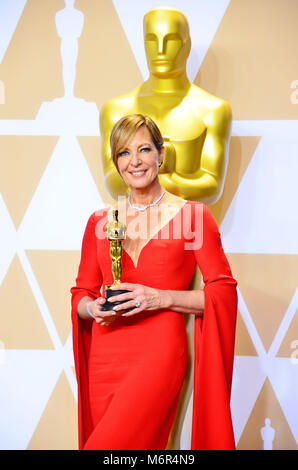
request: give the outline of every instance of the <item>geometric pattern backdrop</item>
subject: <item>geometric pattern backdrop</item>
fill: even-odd
[[[77,394],[72,351],[69,289],[75,282],[84,227],[91,212],[111,202],[104,189],[100,163],[99,111],[105,101],[130,90],[147,78],[147,68],[143,44],[142,22],[145,12],[162,4],[154,0],[79,0],[75,2],[59,0],[0,0],[0,357],[0,449],[77,449]],[[187,66],[189,79],[200,87],[228,101],[234,110],[226,181],[222,197],[210,208],[220,228],[223,244],[237,282],[239,299],[233,383],[231,404],[237,449],[298,449],[298,290],[298,230],[297,211],[298,135],[297,0],[176,0],[165,3],[181,10],[189,20],[192,47]],[[189,443],[181,442],[181,448],[188,448]]]

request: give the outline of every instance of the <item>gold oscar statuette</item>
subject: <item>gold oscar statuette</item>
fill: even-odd
[[[105,296],[106,300],[105,304],[101,306],[101,310],[106,311],[114,310],[113,309],[114,306],[123,303],[120,301],[111,303],[107,300],[112,296],[117,295],[127,292],[126,290],[111,290],[111,287],[120,284],[121,280],[122,266],[121,267],[122,249],[122,242],[125,237],[126,229],[125,224],[119,222],[118,217],[118,210],[113,210],[113,220],[106,225],[106,236],[110,243],[110,254],[112,262],[112,270],[114,281],[112,285],[107,285],[105,289]]]

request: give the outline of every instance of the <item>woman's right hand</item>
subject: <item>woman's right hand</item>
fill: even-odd
[[[92,301],[87,304],[87,310],[90,316],[99,324],[105,326],[109,325],[114,321],[117,316],[117,312],[113,311],[104,311],[100,310],[100,307],[106,302],[105,298],[100,297]]]

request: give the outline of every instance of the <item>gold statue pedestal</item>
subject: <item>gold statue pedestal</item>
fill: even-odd
[[[100,308],[101,311],[112,311],[114,306],[119,305],[124,302],[122,301],[109,302],[108,298],[118,295],[123,294],[129,292],[128,290],[120,290],[122,289],[112,290],[109,288],[112,286],[107,286],[105,290],[105,294],[106,302]],[[132,309],[125,309],[122,311],[129,311]]]

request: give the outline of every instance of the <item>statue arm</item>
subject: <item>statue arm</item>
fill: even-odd
[[[187,200],[200,201],[204,202],[206,204],[214,202],[214,194],[216,194],[218,189],[216,178],[212,175],[208,174],[201,170],[196,178],[189,178],[179,175],[176,173],[160,175],[159,179],[162,186],[169,192]]]
[[[173,193],[188,200],[199,200],[207,204],[212,204],[220,197],[223,186],[228,155],[227,154],[231,117],[231,109],[228,103],[222,102],[220,106],[206,117],[207,132],[201,155],[200,167],[196,173],[191,178],[186,174],[184,175],[175,171],[165,173],[160,175],[160,183],[164,188]],[[180,157],[185,159],[185,156]]]
[[[106,188],[111,196],[115,201],[120,195],[127,196],[128,192],[128,188],[127,187],[120,176],[115,166],[111,157],[110,143],[109,141],[113,123],[108,120],[107,116],[107,112],[104,104],[100,117],[100,129],[102,142],[101,147],[101,153],[102,167],[103,169]]]

